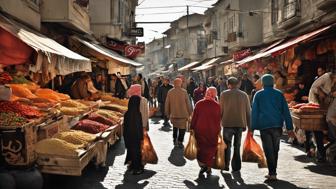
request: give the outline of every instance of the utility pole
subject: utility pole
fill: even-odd
[[[187,4],[187,28],[189,28],[189,6]]]

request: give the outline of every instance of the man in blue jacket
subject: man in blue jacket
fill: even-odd
[[[251,127],[252,131],[255,130],[260,130],[262,144],[265,154],[267,161],[269,173],[266,177],[268,182],[269,181],[277,180],[277,173],[276,171],[278,158],[278,154],[280,143],[280,138],[282,134],[282,128],[285,122],[289,137],[295,137],[293,130],[293,126],[292,121],[287,103],[281,91],[274,89],[274,80],[273,75],[267,74],[262,77],[263,90],[256,93],[253,101],[252,110],[252,122]]]

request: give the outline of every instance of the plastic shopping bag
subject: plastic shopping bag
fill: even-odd
[[[193,160],[197,158],[197,142],[195,137],[194,132],[193,130],[190,130],[190,135],[188,143],[184,151],[184,154],[185,158],[190,159],[188,160]]]
[[[218,139],[217,152],[215,158],[215,162],[213,167],[214,169],[218,169],[223,170],[225,167],[225,150],[227,147],[227,146],[224,141],[222,136],[220,135],[219,134]]]
[[[143,164],[149,163],[150,164],[157,164],[158,162],[158,158],[153,146],[149,137],[147,133],[148,132],[144,132],[144,139],[142,145],[141,144],[142,160]]]
[[[253,137],[253,136],[252,132],[248,132],[244,143],[243,148],[242,161],[245,162],[251,162],[258,163],[258,167],[261,168],[266,168],[267,166],[267,165],[263,150],[262,149],[258,143],[257,143]]]

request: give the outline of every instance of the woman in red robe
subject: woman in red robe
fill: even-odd
[[[211,168],[214,163],[214,159],[217,151],[218,135],[220,134],[221,128],[220,124],[221,118],[220,109],[220,105],[216,102],[217,90],[214,86],[207,89],[206,94],[204,99],[200,101],[196,104],[191,123],[191,129],[194,130],[196,141],[197,141],[198,149],[197,159],[201,168],[199,175],[200,178],[206,172],[209,176],[211,173]]]

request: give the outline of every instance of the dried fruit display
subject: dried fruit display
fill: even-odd
[[[25,125],[27,122],[28,124],[28,119],[25,118],[18,115],[18,114],[11,112],[0,112],[0,126],[11,127],[17,127]]]
[[[117,124],[118,122],[114,120],[110,119],[96,113],[91,113],[88,117],[88,119],[94,121],[107,125],[112,126]]]
[[[96,113],[112,120],[117,122],[124,116],[121,113],[108,110],[105,110],[101,109],[96,112]]]
[[[77,108],[69,107],[61,107],[60,110],[62,114],[69,116],[78,116],[84,113],[86,111]]]
[[[9,112],[16,113],[21,116],[28,118],[38,118],[42,116],[42,113],[37,110],[34,109],[26,105],[24,105],[18,102],[2,101],[0,103],[0,112],[4,112],[9,113]]]
[[[37,96],[32,93],[24,84],[10,84],[9,86],[11,87],[13,95],[17,96],[18,97],[31,99],[32,98],[36,98]]]
[[[105,101],[109,101],[114,104],[116,104],[127,107],[128,105],[128,100],[126,99],[120,99],[112,96],[112,94],[104,94],[101,96],[101,100]]]
[[[87,110],[88,108],[89,107],[81,103],[74,100],[65,100],[67,101],[62,101],[61,104],[63,107],[72,107],[80,109]]]
[[[124,114],[127,110],[128,109],[127,107],[115,104],[110,104],[106,105],[100,108],[114,111]]]
[[[51,138],[49,139],[45,139],[38,142],[35,146],[35,150],[36,152],[41,154],[58,155],[73,156],[77,156],[79,152],[75,151],[81,148],[81,146],[79,145],[75,145],[60,139],[55,138]]]
[[[42,88],[44,89],[40,89],[36,90],[35,94],[40,97],[42,98],[46,98],[54,100],[60,102],[58,101],[63,101],[71,99],[70,98],[70,96],[65,94],[59,93],[50,89]]]
[[[59,139],[63,140],[72,144],[79,145],[83,147],[86,147],[89,143],[93,142],[96,138],[96,136],[92,134],[87,133],[82,131],[76,130],[71,130],[67,131],[61,132],[55,135],[54,137]]]
[[[80,130],[89,133],[94,134],[98,134],[96,133],[102,132],[109,128],[109,126],[98,122],[87,119],[86,119],[79,121],[79,122],[75,127],[74,125],[73,129],[78,130]]]
[[[12,80],[12,78],[8,73],[4,72],[2,73],[0,73],[0,85],[2,85],[10,83]]]

